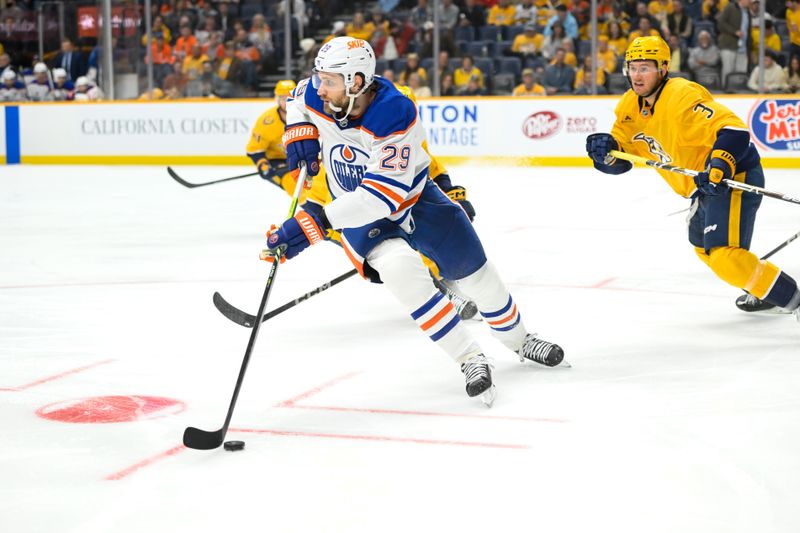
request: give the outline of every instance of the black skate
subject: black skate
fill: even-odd
[[[736,299],[736,307],[742,311],[750,313],[754,312],[758,312],[774,314],[787,314],[790,312],[776,306],[747,293],[740,296]]]
[[[492,382],[491,367],[487,358],[482,354],[478,354],[469,359],[461,365],[461,369],[465,376],[466,384],[466,391],[469,397],[473,397],[480,396],[483,403],[490,407],[496,396],[496,389]]]
[[[478,311],[476,304],[452,289],[442,280],[433,277],[434,285],[450,300],[459,316],[463,320],[467,320],[471,319],[477,315]]]
[[[556,344],[536,338],[533,334],[528,334],[525,339],[523,346],[519,349],[518,354],[521,362],[528,360],[547,366],[552,367],[559,365],[564,360],[564,353],[562,348]]]

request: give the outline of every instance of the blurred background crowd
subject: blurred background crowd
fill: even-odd
[[[378,57],[376,73],[411,87],[420,96],[619,94],[629,87],[622,71],[625,48],[633,38],[644,35],[662,35],[672,50],[670,74],[696,80],[714,92],[746,92],[797,93],[800,89],[800,0],[734,0],[596,0],[593,21],[592,4],[585,0],[394,0],[361,3],[353,0],[165,0],[111,1],[111,63],[103,63],[103,1],[0,0],[0,101],[57,101],[61,100],[213,98],[270,96],[278,79],[307,77],[318,48],[334,36],[346,35],[370,41]],[[104,76],[104,64],[112,64],[112,75]]]

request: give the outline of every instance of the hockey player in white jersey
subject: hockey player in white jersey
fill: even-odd
[[[2,79],[2,84],[0,87],[0,102],[15,102],[26,100],[25,86],[17,77],[16,73],[10,68],[6,68],[0,76]]]
[[[447,299],[434,286],[416,250],[436,261],[444,278],[454,281],[458,289],[474,301],[495,336],[522,359],[552,367],[562,362],[564,350],[527,332],[515,303],[492,263],[488,262],[481,243],[462,208],[452,201],[428,178],[429,157],[421,145],[426,137],[413,102],[400,93],[390,81],[375,76],[375,55],[367,41],[340,36],[323,45],[316,58],[312,77],[299,83],[288,103],[284,140],[289,168],[296,168],[304,161],[310,176],[318,172],[320,154],[327,170],[333,201],[322,209],[304,211],[270,231],[262,258],[270,261],[277,250],[283,250],[283,257],[291,259],[310,245],[320,242],[328,229],[341,230],[346,254],[365,278],[385,285],[428,336],[462,367],[469,397],[479,396],[490,406],[495,394],[489,362]]]

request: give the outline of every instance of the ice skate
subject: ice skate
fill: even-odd
[[[482,354],[478,354],[469,359],[461,365],[461,369],[465,376],[466,384],[466,391],[469,397],[474,397],[478,396],[487,407],[491,407],[496,396],[496,389],[492,381],[490,361]]]
[[[736,299],[736,305],[739,310],[746,312],[757,312],[771,314],[788,314],[789,312],[754,296],[748,293],[740,296]]]
[[[521,362],[528,360],[547,366],[552,367],[559,365],[564,360],[564,353],[562,348],[556,344],[536,338],[534,334],[528,334],[522,346],[517,352]],[[564,366],[570,366],[566,362]]]

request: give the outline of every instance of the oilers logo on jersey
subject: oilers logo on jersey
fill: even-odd
[[[645,135],[642,131],[633,136],[633,141],[641,141],[646,143],[650,153],[656,156],[661,163],[671,163],[672,159],[668,153],[663,148],[659,142],[653,137]]]
[[[332,147],[329,152],[328,165],[328,171],[333,177],[339,186],[346,191],[351,192],[355,190],[362,182],[369,158],[369,154],[359,148],[346,144],[337,144]]]

